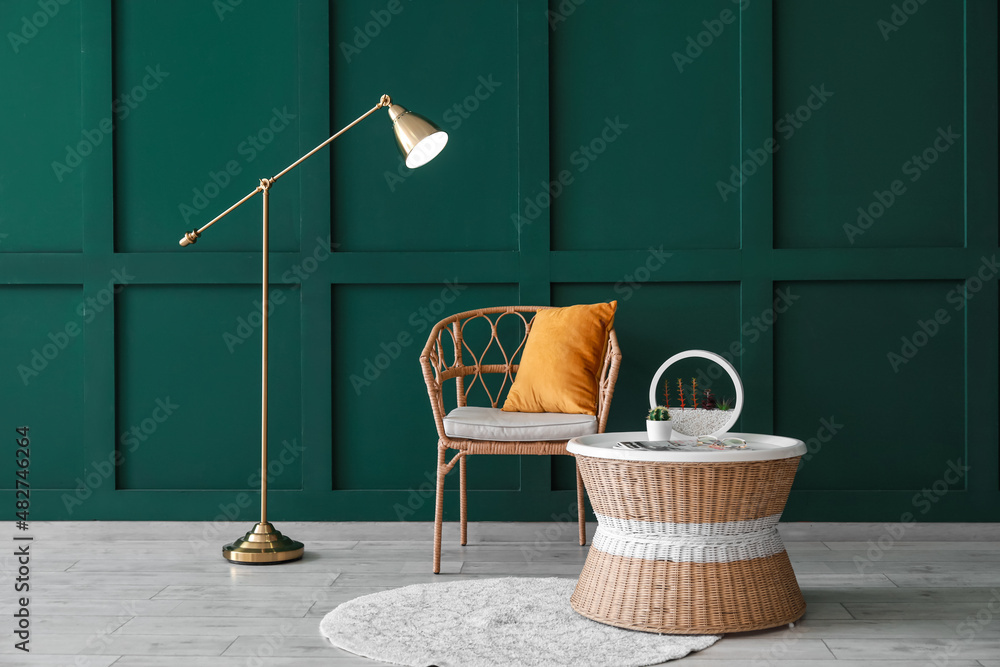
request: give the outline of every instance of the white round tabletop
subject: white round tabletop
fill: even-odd
[[[650,442],[645,431],[630,432],[613,432],[582,436],[569,440],[567,448],[570,453],[591,457],[632,461],[669,462],[734,462],[771,460],[801,456],[807,452],[806,445],[801,440],[772,435],[733,432],[718,434],[719,440],[732,437],[747,440],[746,449],[714,449],[707,445],[695,445],[696,439],[687,437],[677,437],[668,442]],[[615,448],[616,443],[629,441],[648,442],[654,447],[680,443],[679,451],[663,451],[621,448]],[[692,451],[685,451],[688,446]]]

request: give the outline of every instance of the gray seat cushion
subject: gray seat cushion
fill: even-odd
[[[488,408],[467,406],[454,409],[445,416],[443,421],[446,435],[453,438],[490,441],[514,442],[523,441],[556,441],[597,433],[597,421],[595,416],[580,414],[506,412],[496,408]]]

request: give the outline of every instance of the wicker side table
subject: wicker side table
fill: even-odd
[[[750,443],[747,450],[692,452],[663,452],[611,449],[619,440],[645,440],[645,432],[588,435],[570,440],[568,449],[576,458],[599,524],[571,603],[574,610],[593,620],[623,628],[668,634],[699,634],[750,631],[792,623],[802,616],[806,606],[776,527],[806,445],[798,440],[767,435],[732,433]]]

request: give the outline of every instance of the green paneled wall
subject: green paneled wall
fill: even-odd
[[[315,144],[300,109],[314,69],[298,65],[325,45],[325,36],[311,28],[310,4],[284,3],[269,5],[265,21],[253,5],[217,17],[210,3],[191,0],[152,2],[120,0],[112,3],[112,69],[115,94],[134,107],[119,123],[115,136],[114,174],[115,236],[116,250],[123,252],[161,252],[175,240],[176,230],[200,227],[253,188],[261,175],[273,175]],[[301,207],[308,203],[300,181],[303,172],[291,172],[272,193],[271,250],[297,253],[301,226]],[[260,247],[259,235],[248,231],[260,225],[259,204],[241,211],[213,232],[212,243],[189,249],[196,252],[251,251]]]
[[[774,14],[774,99],[775,133],[781,147],[774,155],[775,246],[782,248],[861,248],[962,247],[964,240],[964,188],[965,102],[963,3],[956,0],[925,4],[897,30],[878,25],[892,15],[892,7],[864,0],[829,2],[804,0],[778,2]],[[859,225],[858,207],[873,207],[871,227],[845,232],[844,223]],[[762,142],[763,136],[750,138]]]
[[[8,93],[4,95],[3,118],[8,127],[2,143],[2,206],[0,210],[0,252],[52,252],[79,253],[83,248],[83,226],[80,213],[84,200],[86,167],[95,160],[107,160],[110,142],[98,118],[85,118],[81,93],[85,85],[81,57],[85,36],[81,28],[82,3],[76,2],[61,6],[52,21],[44,14],[36,20],[37,4],[33,2],[5,2],[0,5],[0,17],[6,38],[0,57],[0,82]],[[36,28],[36,23],[44,24],[43,29]]]
[[[0,381],[3,399],[3,415],[9,422],[12,448],[15,428],[27,424],[38,425],[35,434],[49,443],[47,455],[35,459],[31,470],[42,483],[42,488],[72,488],[81,472],[84,458],[81,448],[81,424],[84,414],[84,391],[80,381],[84,370],[84,355],[81,325],[84,318],[79,315],[85,306],[80,285],[5,285],[0,291],[0,328],[3,332],[4,344],[0,350],[4,372]],[[6,478],[4,488],[14,488],[14,450],[5,462]]]
[[[244,454],[260,440],[260,419],[219,419],[218,406],[241,406],[240,414],[251,416],[260,408],[260,376],[261,314],[259,289],[249,285],[138,285],[126,287],[116,302],[116,383],[118,448],[123,460],[116,479],[118,489],[242,489],[260,467],[260,460],[250,460]],[[294,286],[271,288],[269,390],[275,399],[269,406],[268,437],[276,451],[290,448],[297,453],[301,443],[301,346],[298,327],[302,317],[301,288]],[[300,456],[270,486],[276,489],[302,489]]]
[[[666,356],[695,346],[727,354],[739,368],[749,397],[738,428],[800,437],[810,444],[785,515],[790,520],[897,521],[907,511],[926,521],[1000,520],[997,402],[997,209],[996,4],[985,0],[883,4],[859,0],[775,0],[415,2],[76,0],[43,17],[35,0],[0,3],[3,140],[0,146],[0,429],[31,426],[32,519],[214,519],[259,482],[260,201],[249,203],[184,250],[176,242],[376,103],[382,93],[438,122],[452,137],[446,152],[420,171],[403,167],[381,111],[273,186],[271,213],[270,516],[275,520],[431,520],[435,435],[417,357],[432,323],[447,314],[480,306],[522,303],[562,305],[616,299],[623,361],[609,423],[613,430],[640,428],[650,377]],[[473,457],[470,461],[470,517],[487,520],[548,520],[574,505],[574,467],[567,457]],[[13,487],[13,453],[0,463],[0,489]],[[449,479],[445,518],[457,518],[456,479]],[[969,466],[960,481],[942,487],[948,466]]]
[[[550,38],[551,180],[568,182],[566,195],[551,206],[551,234],[553,250],[631,250],[664,244],[668,249],[738,248],[740,244],[739,196],[723,200],[714,189],[715,180],[728,177],[727,166],[740,160],[740,66],[738,11],[729,0],[693,2],[631,2],[625,12],[619,3],[601,2],[575,12],[564,22],[557,21]],[[703,29],[702,19],[718,21],[722,32],[696,59],[671,57],[672,44],[683,50],[686,38]],[[727,25],[718,18],[723,11],[733,22]]]
[[[775,327],[775,370],[776,404],[782,406],[775,419],[775,430],[813,436],[823,427],[837,433],[802,469],[795,488],[810,490],[918,489],[934,482],[947,466],[941,462],[965,457],[967,437],[964,355],[965,323],[947,302],[947,295],[959,287],[953,280],[865,281],[783,281],[777,286],[797,299]],[[902,356],[889,362],[885,350],[900,351],[899,331],[919,343],[925,329],[916,323],[926,322],[926,330],[936,334],[909,362]],[[806,369],[815,369],[822,379],[805,382]],[[938,321],[932,315],[942,309],[947,312]],[[880,322],[878,327],[865,326],[866,322]]]
[[[351,178],[335,178],[332,185],[331,227],[341,250],[355,252],[446,251],[515,251],[518,247],[517,231],[508,221],[518,174],[518,76],[518,4],[514,2],[471,3],[400,0],[398,14],[383,15],[385,3],[331,2],[330,41],[331,118],[340,128],[388,92],[396,102],[436,121],[451,137],[450,146],[423,170],[407,170],[391,138],[387,139],[384,115],[357,128],[333,145],[333,174],[350,174]],[[373,24],[373,11],[386,25]],[[360,164],[374,164],[374,169],[359,170]]]

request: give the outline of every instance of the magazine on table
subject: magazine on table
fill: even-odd
[[[721,440],[713,439],[709,441],[687,440],[653,441],[622,441],[615,444],[613,449],[623,449],[661,451],[694,452],[737,450],[747,449],[746,441],[736,438]]]

